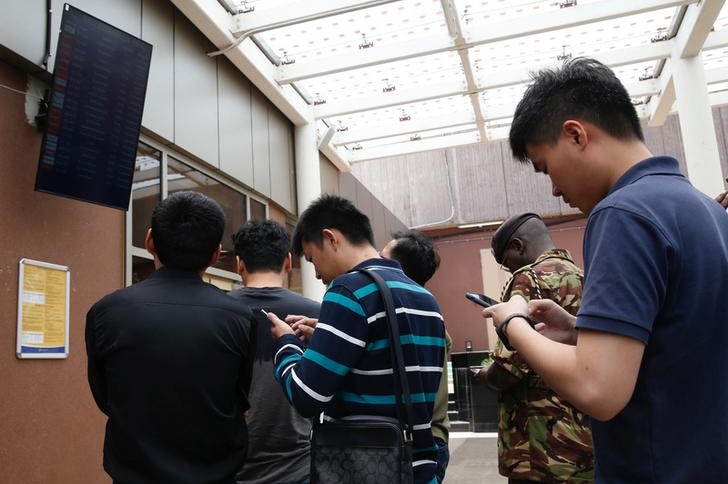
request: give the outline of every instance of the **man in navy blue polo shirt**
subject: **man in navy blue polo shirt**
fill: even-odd
[[[724,299],[728,293],[728,215],[716,201],[696,190],[680,172],[675,158],[652,155],[645,144],[640,124],[627,91],[609,68],[594,60],[578,58],[555,70],[540,71],[517,107],[510,133],[510,144],[515,158],[532,163],[536,171],[550,176],[554,194],[589,216],[584,241],[585,277],[581,308],[576,319],[547,300],[525,302],[520,296],[483,311],[484,317],[492,317],[502,340],[517,350],[556,392],[592,417],[597,483],[661,483],[724,482],[728,471],[728,385],[724,384],[728,368],[728,327]],[[533,319],[547,323],[542,335],[532,329]]]

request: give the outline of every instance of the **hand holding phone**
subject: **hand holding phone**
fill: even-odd
[[[479,305],[486,308],[499,303],[499,302],[489,297],[482,294],[474,293],[470,292],[466,292],[465,295],[466,298]]]

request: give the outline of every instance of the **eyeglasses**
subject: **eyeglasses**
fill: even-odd
[[[510,243],[511,245],[512,240],[509,240],[507,243],[503,253],[503,258],[499,266],[500,269],[506,272],[511,273],[511,270],[509,269],[507,265],[508,257],[508,250]],[[495,253],[492,248],[491,251],[493,255],[495,259]]]

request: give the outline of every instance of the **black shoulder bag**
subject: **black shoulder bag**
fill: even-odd
[[[378,285],[385,306],[396,397],[397,419],[373,416],[356,416],[314,424],[311,442],[311,483],[316,484],[331,484],[396,483],[409,484],[413,483],[412,462],[412,438],[413,424],[411,400],[402,349],[400,344],[398,323],[391,293],[384,280],[375,272],[364,269],[359,271],[365,273]]]

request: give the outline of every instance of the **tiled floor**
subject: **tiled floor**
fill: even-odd
[[[450,457],[450,463],[447,470],[444,482],[446,484],[506,484],[508,480],[498,474],[497,453],[497,438],[495,433],[452,432],[449,439]]]

